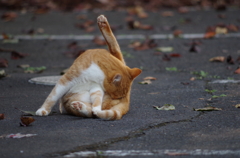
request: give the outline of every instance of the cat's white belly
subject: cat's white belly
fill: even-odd
[[[93,63],[92,63],[90,67],[80,73],[80,76],[74,79],[71,84],[72,85],[70,89],[67,93],[76,93],[81,94],[81,99],[82,101],[90,103],[90,94],[92,91],[99,90],[104,91],[103,83],[105,76],[103,72],[97,64]]]

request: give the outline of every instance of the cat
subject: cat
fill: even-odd
[[[74,62],[67,72],[61,77],[43,104],[36,112],[36,115],[42,116],[46,116],[50,113],[52,108],[59,99],[60,101],[60,107],[64,107],[67,112],[74,115],[84,117],[96,117],[108,120],[114,120],[121,119],[123,115],[129,111],[130,97],[131,86],[133,81],[141,72],[141,70],[137,68],[130,68],[126,65],[117,41],[111,29],[106,17],[101,15],[96,19],[100,30],[107,43],[109,50],[101,49],[90,49],[81,54]]]

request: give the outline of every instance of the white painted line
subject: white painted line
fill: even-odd
[[[240,83],[240,80],[215,80],[208,83],[219,83],[223,84],[228,83]]]
[[[44,39],[53,40],[90,40],[94,39],[95,35],[11,35],[14,39],[25,40],[46,40]],[[147,37],[144,35],[139,34],[137,35],[118,35],[115,37],[119,40],[124,40],[129,39],[127,40],[140,39],[144,39]],[[147,36],[151,39],[172,39],[175,37],[171,34],[155,34],[153,35],[152,35]],[[182,34],[180,38],[187,39],[204,38],[204,35],[206,35],[202,33],[196,34],[192,33],[194,34]],[[226,34],[218,34],[213,38],[238,38],[240,37],[240,33],[230,33]],[[0,35],[0,40],[3,39],[2,35],[1,37]]]
[[[199,155],[206,156],[213,155],[211,156],[217,155],[221,156],[228,155],[236,155],[240,156],[240,150],[204,150],[200,149],[192,150],[183,150],[171,149],[167,149],[165,150],[106,150],[88,151],[75,152],[64,156],[65,157],[88,157],[93,156],[91,157],[108,156],[161,156],[168,155],[172,156],[189,155]]]

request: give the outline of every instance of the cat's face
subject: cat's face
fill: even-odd
[[[129,92],[133,81],[141,72],[141,70],[137,68],[129,69],[131,68],[126,67],[126,71],[116,72],[112,73],[112,76],[108,76],[109,78],[104,81],[104,85],[106,92],[110,95],[112,99],[120,99],[126,96]]]

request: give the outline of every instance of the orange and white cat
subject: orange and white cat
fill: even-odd
[[[109,51],[102,49],[91,49],[86,51],[77,58],[67,72],[62,76],[49,95],[41,107],[41,108],[36,111],[36,115],[45,116],[49,114],[52,108],[59,99],[60,101],[60,110],[62,105],[68,113],[78,116],[85,117],[96,117],[108,120],[122,119],[120,118],[129,111],[130,97],[131,86],[133,81],[141,72],[141,70],[137,68],[132,69],[126,66],[119,46],[107,20],[102,14],[97,19],[98,25],[105,39],[109,49]]]

